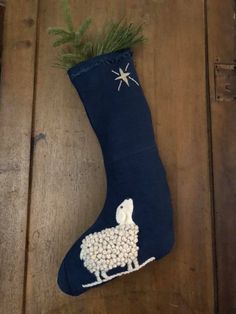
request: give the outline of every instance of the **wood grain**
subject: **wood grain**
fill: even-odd
[[[34,129],[35,146],[33,152],[31,198],[29,229],[29,247],[27,259],[26,314],[55,313],[60,314],[87,313],[105,314],[110,312],[119,314],[174,313],[214,313],[211,213],[209,173],[205,75],[204,6],[202,1],[186,0],[175,1],[127,0],[109,2],[108,0],[82,2],[79,6],[77,1],[71,1],[75,20],[82,21],[90,14],[94,19],[94,23],[98,28],[108,16],[120,17],[125,13],[134,19],[144,20],[146,24],[145,31],[150,41],[143,47],[136,50],[135,57],[138,73],[151,108],[155,130],[162,158],[167,170],[175,211],[176,245],[171,254],[157,263],[153,263],[137,273],[117,279],[104,286],[92,289],[77,299],[63,295],[56,286],[56,278],[59,265],[66,251],[78,237],[95,219],[102,207],[106,191],[106,181],[100,147],[87,119],[82,104],[64,72],[50,66],[55,60],[56,53],[52,48],[46,31],[49,26],[62,24],[62,15],[57,1],[41,0],[39,10],[39,28]]]
[[[214,63],[231,64],[236,64],[236,44],[235,1],[229,0],[223,2],[219,0],[208,0],[208,33],[210,84],[212,127],[213,158],[215,211],[217,262],[218,290],[219,313],[236,313],[236,276],[235,272],[236,256],[236,238],[235,234],[236,218],[235,203],[236,205],[236,158],[236,144],[235,140],[236,134],[236,101],[221,101],[219,102],[215,100]]]
[[[161,155],[167,170],[175,210],[176,232],[176,246],[174,252],[160,262],[156,269],[156,279],[155,288],[159,291],[169,291],[170,293],[158,298],[157,304],[161,307],[158,313],[214,313],[213,270],[211,228],[211,209],[209,180],[208,145],[205,78],[204,7],[200,2],[188,1],[169,2],[164,1],[155,14],[154,7],[149,9],[150,19],[157,21],[150,32],[152,36],[149,44],[143,48],[142,59],[137,56],[142,70],[143,84],[151,106],[156,127],[156,132]],[[145,67],[146,58],[152,61],[152,66]],[[176,308],[169,309],[167,305],[171,306]],[[165,278],[172,278],[166,281]]]
[[[4,45],[1,84],[0,127],[0,189],[1,193],[0,202],[0,297],[0,313],[5,314],[13,314],[22,312],[24,284],[25,248],[27,217],[28,188],[31,134],[31,122],[33,95],[34,73],[35,39],[35,23],[37,11],[37,1],[25,1],[21,0],[17,2],[18,11],[14,0],[8,3],[5,15],[4,34]]]
[[[1,59],[2,55],[3,43],[3,26],[4,18],[5,8],[0,2],[0,71],[1,69],[1,65],[2,61]]]

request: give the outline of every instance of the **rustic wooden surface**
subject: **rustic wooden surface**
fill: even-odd
[[[8,3],[8,7],[5,18],[3,63],[2,67],[1,86],[0,127],[0,189],[1,193],[0,202],[0,308],[0,313],[20,313],[22,309],[24,290],[25,262],[25,249],[27,224],[30,150],[32,106],[34,90],[35,35],[36,1],[28,2],[21,0],[16,3],[22,10],[15,10],[16,2],[12,1]]]
[[[209,64],[210,74],[210,94],[212,125],[212,142],[214,183],[215,215],[215,230],[216,238],[218,293],[219,309],[219,313],[226,313],[232,314],[236,313],[236,276],[235,272],[236,260],[236,235],[235,231],[236,225],[236,213],[235,209],[236,201],[236,140],[236,100],[224,101],[220,100],[216,101],[214,87],[215,89],[213,70],[214,72],[214,64],[230,64],[236,66],[236,2],[232,0],[222,1],[216,0],[209,2],[208,13]],[[225,93],[227,95],[226,87],[224,84]],[[235,86],[228,87],[235,90]]]
[[[221,29],[221,21],[231,17],[234,1],[227,0],[227,10],[223,11],[223,4],[219,1],[208,0],[208,8],[206,1],[136,0],[109,1],[105,0],[80,2],[71,0],[74,20],[83,21],[88,15],[94,17],[94,23],[98,28],[107,17],[126,14],[134,20],[145,20],[145,33],[149,39],[148,44],[135,50],[135,60],[139,76],[151,109],[156,136],[161,156],[166,168],[174,206],[176,237],[176,245],[170,254],[158,262],[152,263],[140,271],[115,280],[101,287],[93,289],[77,298],[64,295],[57,289],[56,278],[59,265],[69,247],[96,218],[104,202],[106,190],[106,182],[101,151],[95,135],[90,126],[81,102],[64,72],[52,67],[56,53],[52,47],[47,32],[47,27],[64,24],[58,0],[20,1],[11,0],[7,5],[4,34],[3,70],[1,85],[0,132],[0,160],[1,200],[0,223],[1,232],[0,285],[0,313],[7,314],[27,313],[32,314],[105,314],[111,312],[115,314],[164,314],[215,313],[219,307],[221,314],[235,313],[235,281],[226,295],[235,262],[226,243],[235,240],[233,230],[234,217],[232,191],[235,186],[235,148],[232,144],[235,125],[231,117],[236,115],[234,103],[215,103],[214,98],[214,58],[221,58],[216,62],[231,63],[235,53],[235,46],[226,51],[227,42],[232,40],[233,21],[227,22]],[[208,91],[208,64],[210,83],[210,98]],[[217,42],[219,33],[224,44]],[[217,255],[214,259],[216,241]],[[216,211],[214,216],[213,197]],[[212,178],[214,173],[214,187]]]
[[[2,5],[0,1],[0,70],[1,68],[1,62],[2,64],[1,60],[3,47],[3,27],[4,29],[3,25],[4,19],[5,10],[5,6]]]

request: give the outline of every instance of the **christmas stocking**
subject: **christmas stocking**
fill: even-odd
[[[69,70],[68,74],[82,101],[91,124],[97,136],[102,149],[107,179],[107,194],[104,206],[96,221],[75,243],[65,257],[59,270],[58,283],[62,291],[70,295],[79,295],[88,289],[105,283],[119,276],[136,271],[152,261],[159,259],[168,253],[173,245],[174,239],[172,220],[172,210],[166,176],[160,159],[155,141],[149,108],[135,70],[130,49],[125,49],[119,51],[96,56],[80,63]]]

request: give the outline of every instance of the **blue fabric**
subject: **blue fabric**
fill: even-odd
[[[83,103],[90,122],[98,138],[102,149],[107,177],[107,195],[104,206],[96,222],[76,241],[63,260],[58,277],[58,283],[62,291],[71,295],[78,295],[86,291],[82,284],[95,281],[94,275],[87,270],[80,259],[80,247],[83,237],[94,232],[118,225],[115,218],[117,206],[126,198],[132,198],[134,203],[133,221],[139,226],[138,247],[139,245],[138,261],[141,263],[153,256],[159,259],[168,253],[174,244],[174,237],[172,215],[172,209],[165,171],[160,159],[154,136],[150,111],[144,95],[134,66],[130,49],[126,49],[117,52],[101,55],[80,63],[67,72]],[[117,79],[120,69],[129,74],[128,85],[121,79]],[[109,275],[122,271],[121,266],[109,271]],[[118,89],[120,82],[122,82],[119,91]]]

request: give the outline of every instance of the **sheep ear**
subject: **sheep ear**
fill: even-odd
[[[127,224],[131,224],[135,222],[133,221],[132,217],[133,209],[129,209],[131,210],[127,210],[126,213],[126,222]]]
[[[126,220],[126,215],[122,209],[118,208],[117,207],[116,216],[116,220],[118,224],[124,224]]]

